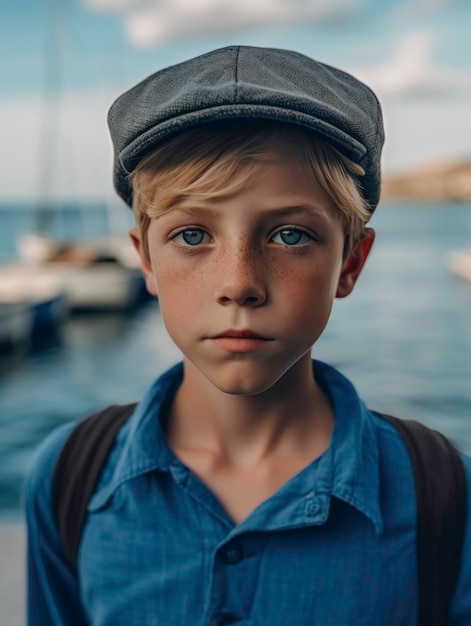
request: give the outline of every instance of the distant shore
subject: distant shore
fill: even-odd
[[[395,176],[384,176],[382,185],[381,200],[441,203],[446,202],[471,202],[471,159],[462,162],[448,163],[438,163],[411,170]]]
[[[25,621],[25,527],[21,524],[4,523],[0,525],[0,623],[4,626],[25,626]]]

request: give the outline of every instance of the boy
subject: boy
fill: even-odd
[[[414,626],[418,620],[415,502],[413,478],[408,453],[396,429],[364,406],[350,383],[330,366],[311,360],[311,349],[326,326],[334,299],[351,293],[371,249],[375,233],[365,224],[378,203],[383,132],[380,107],[373,93],[350,75],[289,51],[234,46],[218,50],[156,73],[120,97],[110,110],[109,123],[116,154],[114,173],[116,190],[135,211],[137,225],[130,234],[140,256],[148,290],[157,297],[167,330],[183,354],[183,362],[160,377],[118,433],[89,504],[78,555],[77,574],[67,564],[51,507],[51,481],[58,455],[72,427],[67,425],[51,435],[38,454],[26,488],[29,532],[29,624],[116,626],[241,624],[279,626],[329,625]],[[471,624],[471,563],[467,531],[462,567],[449,618],[453,626]]]

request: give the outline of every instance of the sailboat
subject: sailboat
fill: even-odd
[[[49,0],[45,38],[43,95],[42,100],[43,104],[39,161],[40,199],[36,214],[36,224],[33,232],[24,233],[17,243],[17,249],[21,261],[7,268],[8,273],[19,281],[43,277],[56,282],[67,297],[70,310],[82,309],[95,310],[120,310],[132,308],[137,304],[143,294],[143,279],[139,266],[139,259],[128,238],[115,234],[89,242],[77,240],[59,241],[52,234],[53,221],[58,213],[57,201],[53,200],[52,181],[58,143],[60,110],[61,106],[63,67],[61,39],[63,35],[63,7],[58,0]],[[112,223],[110,208],[108,224]]]

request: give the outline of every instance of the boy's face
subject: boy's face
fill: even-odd
[[[344,258],[344,230],[332,202],[317,183],[291,159],[274,149],[268,159],[257,163],[251,179],[234,193],[207,200],[192,199],[151,221],[147,235],[150,260],[144,255],[141,234],[137,228],[132,229],[131,236],[141,256],[148,290],[159,298],[160,310],[169,334],[189,362],[216,388],[231,394],[254,395],[269,389],[301,359],[310,360],[310,350],[321,334],[328,320],[334,298],[347,296],[353,288],[373,242],[374,232],[368,228],[365,238]]]

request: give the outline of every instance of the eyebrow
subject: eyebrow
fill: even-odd
[[[314,205],[299,205],[283,207],[276,208],[268,212],[270,215],[274,215],[278,217],[282,217],[294,215],[314,217],[314,216],[321,217],[325,217],[325,211],[321,210]]]
[[[277,207],[272,209],[268,209],[264,212],[267,217],[273,217],[277,218],[284,217],[297,216],[316,217],[325,219],[326,213],[315,206],[316,205],[305,204],[299,205]],[[218,209],[199,205],[187,205],[183,203],[175,208],[176,211],[180,211],[189,215],[204,215],[211,216],[218,212]]]

